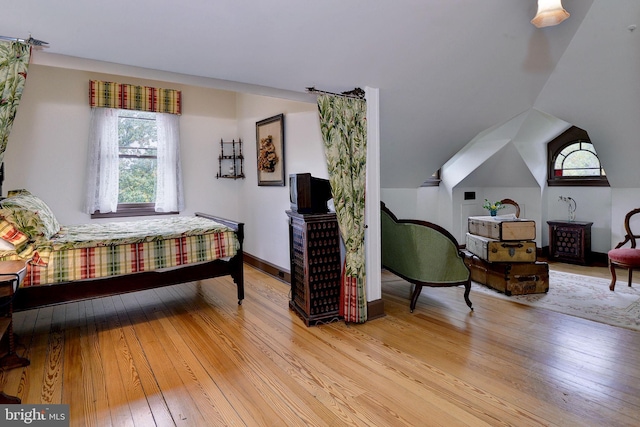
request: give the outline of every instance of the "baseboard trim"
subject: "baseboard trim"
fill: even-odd
[[[604,253],[596,252],[592,251],[588,260],[588,266],[608,266],[608,254]],[[547,261],[549,254],[549,245],[539,249],[537,253],[538,257],[543,259]]]
[[[592,258],[592,264],[598,266],[607,266],[608,264],[608,254],[606,253],[592,252],[591,256]]]
[[[384,302],[381,298],[377,300],[367,302],[367,320],[369,321],[384,317],[386,316],[384,309]]]
[[[289,284],[291,283],[291,276],[289,271],[286,271],[275,265],[265,261],[245,252],[243,255],[244,262],[261,271],[264,273]],[[367,316],[368,320],[374,320],[385,316],[384,309],[384,301],[381,299],[367,302]]]
[[[280,280],[289,284],[291,283],[291,279],[290,272],[282,269],[279,267],[244,252],[243,257],[244,262],[269,275]]]

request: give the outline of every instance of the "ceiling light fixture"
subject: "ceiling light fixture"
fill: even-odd
[[[560,0],[538,0],[538,7],[536,16],[531,21],[532,24],[538,28],[557,25],[567,19],[570,15],[563,7]]]

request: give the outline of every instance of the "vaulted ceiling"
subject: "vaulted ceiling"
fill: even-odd
[[[602,0],[563,0],[572,17],[556,27],[538,29],[529,23],[536,11],[536,0],[331,0],[313,1],[280,0],[258,1],[236,0],[111,0],[107,2],[80,0],[54,1],[24,0],[20,2],[2,2],[0,18],[0,35],[27,38],[30,34],[51,44],[43,50],[50,54],[58,54],[263,86],[303,94],[307,86],[338,92],[360,87],[375,87],[380,89],[381,143],[381,182],[383,187],[417,187],[478,133],[532,108],[595,2],[601,4]]]

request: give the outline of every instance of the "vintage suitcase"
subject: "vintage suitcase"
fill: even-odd
[[[534,241],[501,241],[482,236],[466,233],[466,249],[485,261],[492,262],[536,262],[536,245]]]
[[[471,280],[488,286],[503,293],[508,296],[542,293],[548,292],[549,288],[549,268],[547,262],[523,263],[490,263],[481,259],[469,252],[465,250],[465,262],[469,268],[471,273]]]
[[[535,221],[513,217],[472,216],[468,218],[468,232],[472,234],[487,237],[498,240],[505,241],[512,241],[535,240],[536,236],[536,228]]]

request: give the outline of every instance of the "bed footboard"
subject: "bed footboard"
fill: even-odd
[[[239,222],[216,216],[200,212],[196,212],[195,215],[213,220],[227,226],[235,231],[239,244],[238,252],[234,258],[229,261],[230,267],[230,271],[229,273],[232,277],[238,288],[238,304],[240,305],[244,297],[244,286],[243,251],[244,229],[244,223]]]

